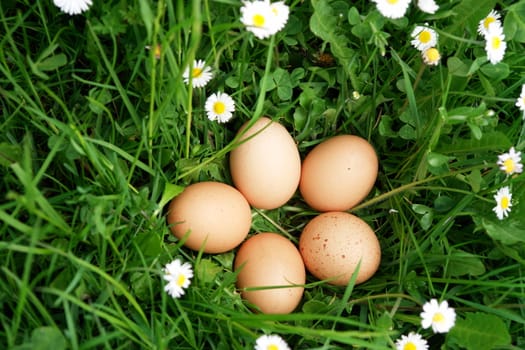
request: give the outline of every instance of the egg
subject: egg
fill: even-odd
[[[381,256],[380,244],[372,228],[364,221],[355,215],[344,212],[327,212],[317,216],[307,223],[301,234],[299,242],[299,249],[306,267],[312,275],[321,280],[328,280],[327,282],[334,285],[347,285],[360,262],[359,270],[355,284],[362,283],[369,279],[377,270],[380,264]]]
[[[273,209],[282,206],[293,196],[298,187],[301,169],[301,161],[298,149],[293,139],[284,126],[266,117],[261,117],[239,138],[242,143],[231,151],[229,160],[230,164],[230,171],[234,185],[245,197],[252,206],[261,209]],[[248,126],[246,122],[237,133],[241,134]]]
[[[314,147],[306,156],[303,162],[299,187],[300,193],[307,204],[314,209],[322,212],[335,211],[347,211],[362,201],[370,192],[376,180],[378,172],[378,160],[375,150],[369,142],[359,136],[351,135],[339,135],[326,140]]]
[[[178,239],[185,240],[183,244],[189,248],[197,251],[201,249],[206,253],[221,253],[231,250],[239,245],[247,236],[251,226],[251,209],[249,204],[241,193],[232,186],[218,182],[209,181],[192,184],[186,187],[183,192],[171,201],[168,209],[167,220],[172,232]]]
[[[292,312],[298,305],[302,298],[306,276],[305,267],[301,256],[297,248],[290,240],[276,233],[264,232],[252,236],[241,245],[235,257],[234,268],[238,273],[237,280],[237,286],[241,291],[242,297],[255,306],[263,313],[272,314],[286,314]],[[247,290],[247,288],[262,288],[255,290]]]

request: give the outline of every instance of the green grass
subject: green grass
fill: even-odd
[[[525,349],[525,190],[523,174],[507,178],[496,166],[497,156],[512,147],[525,150],[524,122],[515,102],[525,81],[525,1],[442,1],[437,15],[424,14],[412,3],[405,19],[385,20],[370,1],[286,1],[292,10],[286,28],[267,41],[254,38],[239,21],[240,0],[203,1],[95,0],[89,12],[76,16],[65,15],[50,1],[1,0],[0,9],[0,348],[13,349],[154,349],[251,349],[261,333],[279,333],[293,349],[392,349],[400,335],[418,331],[436,349]],[[380,160],[380,173],[372,194],[353,211],[375,229],[382,246],[382,263],[376,275],[362,286],[334,287],[308,276],[304,299],[296,311],[288,315],[264,315],[251,311],[235,288],[234,252],[210,256],[188,250],[171,235],[165,219],[165,205],[179,188],[204,179],[231,183],[227,162],[238,127],[265,114],[279,120],[296,140],[302,156],[323,139],[345,133],[360,135],[374,144]],[[279,231],[297,240],[306,222],[317,214],[296,195],[284,207],[268,211],[253,210],[252,232]],[[477,22],[495,7],[502,14],[508,46],[503,63],[487,64],[482,38],[476,33]],[[437,335],[420,327],[421,305],[432,298],[446,300],[457,310],[458,322],[449,334]],[[192,263],[196,275],[182,299],[172,299],[163,290],[162,267],[176,257]],[[427,67],[409,41],[413,26],[427,22],[440,33],[441,64]],[[237,103],[233,120],[225,124],[208,121],[204,108],[205,97],[218,90],[228,92]],[[214,79],[203,89],[189,90],[182,80],[183,68],[196,58],[205,59],[214,71]],[[506,184],[512,188],[513,206],[509,218],[499,221],[492,211],[495,191]],[[159,60],[146,46],[163,48]],[[319,61],[320,53],[327,53],[334,61]]]

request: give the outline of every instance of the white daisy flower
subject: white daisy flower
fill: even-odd
[[[283,29],[286,24],[288,20],[289,14],[289,7],[283,2],[285,1],[277,1],[279,2],[271,3],[270,6],[271,10],[275,16],[274,18],[275,20],[274,29],[275,33],[276,33],[282,29]]]
[[[219,92],[213,94],[207,98],[205,105],[205,109],[207,113],[208,117],[211,121],[217,121],[221,123],[226,122],[230,120],[235,110],[235,104],[232,98],[226,93]]]
[[[486,17],[479,22],[478,29],[478,33],[485,37],[486,37],[489,31],[492,27],[501,27],[500,16],[500,15],[497,11],[493,10],[486,16]]]
[[[276,335],[261,335],[256,341],[254,350],[291,350],[287,344],[280,336]]]
[[[508,176],[516,173],[521,173],[523,170],[523,165],[521,162],[521,152],[516,152],[514,148],[515,147],[511,147],[508,153],[503,154],[498,156],[497,166],[498,164],[501,170],[505,172]]]
[[[439,7],[434,0],[418,0],[417,5],[421,11],[426,12],[424,13],[434,14],[439,8]]]
[[[456,314],[454,309],[448,306],[447,301],[442,301],[440,304],[436,299],[432,299],[423,305],[423,311],[420,315],[422,319],[421,323],[423,328],[427,328],[431,327],[435,333],[445,333],[449,331],[455,324]]]
[[[395,19],[402,18],[405,14],[407,10],[411,0],[371,0],[375,2],[378,10],[383,16],[388,18]]]
[[[192,85],[198,88],[203,87],[212,79],[213,75],[210,67],[206,66],[205,62],[202,60],[195,60],[191,69]],[[185,83],[189,85],[190,71],[190,67],[187,67],[183,73],[183,78]]]
[[[53,0],[54,4],[63,12],[70,15],[74,15],[79,14],[89,9],[92,4],[92,0]]]
[[[246,1],[241,8],[241,21],[247,28],[247,30],[251,31],[257,38],[262,39],[266,38],[276,33],[278,30],[276,29],[278,25],[277,20],[280,15],[275,13],[272,9],[270,2],[262,0],[258,0],[254,1]],[[277,7],[277,13],[279,12],[279,7]]]
[[[167,264],[164,269],[164,274],[163,278],[169,283],[163,288],[171,297],[175,298],[179,298],[185,293],[185,289],[189,286],[191,282],[190,280],[193,276],[193,272],[192,267],[188,262],[182,263],[179,259],[175,259],[175,260]]]
[[[512,205],[512,195],[510,191],[509,187],[506,186],[498,190],[494,198],[497,204],[493,209],[497,216],[499,220],[503,220],[510,213]]]
[[[407,335],[402,335],[402,337],[396,341],[396,350],[428,350],[428,346],[427,341],[423,339],[421,335],[413,332],[411,332]]]
[[[412,31],[411,36],[414,39],[410,41],[414,47],[420,51],[424,51],[437,45],[438,35],[435,30],[424,26],[416,26],[414,30]]]
[[[523,117],[525,120],[525,84],[523,84],[522,87],[521,93],[519,97],[516,102],[516,106],[523,112]]]
[[[506,49],[505,35],[503,34],[503,30],[501,26],[497,27],[495,26],[491,26],[490,29],[485,37],[486,41],[485,49],[487,53],[487,59],[493,64],[500,63],[503,59]]]
[[[422,56],[425,63],[425,64],[430,65],[438,65],[441,58],[441,56],[439,52],[436,48],[432,47],[422,51]]]

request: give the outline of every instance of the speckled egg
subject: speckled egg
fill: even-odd
[[[247,131],[248,123],[244,124],[239,131],[242,135],[240,139],[241,144],[232,150],[229,158],[231,175],[234,185],[245,197],[252,206],[261,209],[273,209],[282,206],[293,196],[298,187],[301,169],[301,161],[298,149],[293,139],[284,126],[266,117],[260,117]]]
[[[378,269],[381,258],[381,251],[379,242],[372,228],[364,221],[355,215],[344,212],[327,212],[314,217],[304,228],[300,236],[299,249],[307,269],[312,275],[321,280],[328,280],[328,283],[335,285],[346,285],[361,261],[360,269],[357,275],[356,284],[362,283],[369,279]]]
[[[255,306],[263,313],[272,314],[284,314],[292,312],[298,305],[302,298],[306,276],[305,267],[301,256],[295,245],[288,239],[276,233],[264,232],[252,236],[241,245],[235,257],[234,268],[238,273],[237,280],[237,286],[241,291],[242,297]],[[258,290],[249,290],[256,287]]]
[[[319,144],[308,153],[302,164],[301,176],[299,188],[301,194],[306,203],[313,208],[321,212],[334,211],[347,211],[359,203],[369,194],[376,180],[378,172],[378,160],[375,150],[367,140],[355,135],[340,135],[328,139]]]
[[[232,186],[223,183],[210,181],[193,184],[185,188],[183,192],[173,199],[170,203],[167,216],[168,223],[173,234],[178,238],[184,241],[184,246],[197,251],[201,249],[206,253],[221,253],[231,250],[236,247],[246,238],[251,226],[251,207],[240,192]]]

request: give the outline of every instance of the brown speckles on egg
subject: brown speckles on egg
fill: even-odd
[[[319,215],[310,221],[304,228],[300,238],[299,245],[300,251],[307,270],[318,279],[326,280],[335,285],[346,285],[361,260],[361,266],[356,280],[356,284],[366,281],[374,274],[379,266],[381,256],[380,245],[374,232],[366,222],[354,215],[344,212],[327,212]],[[322,238],[313,240],[313,236]]]

